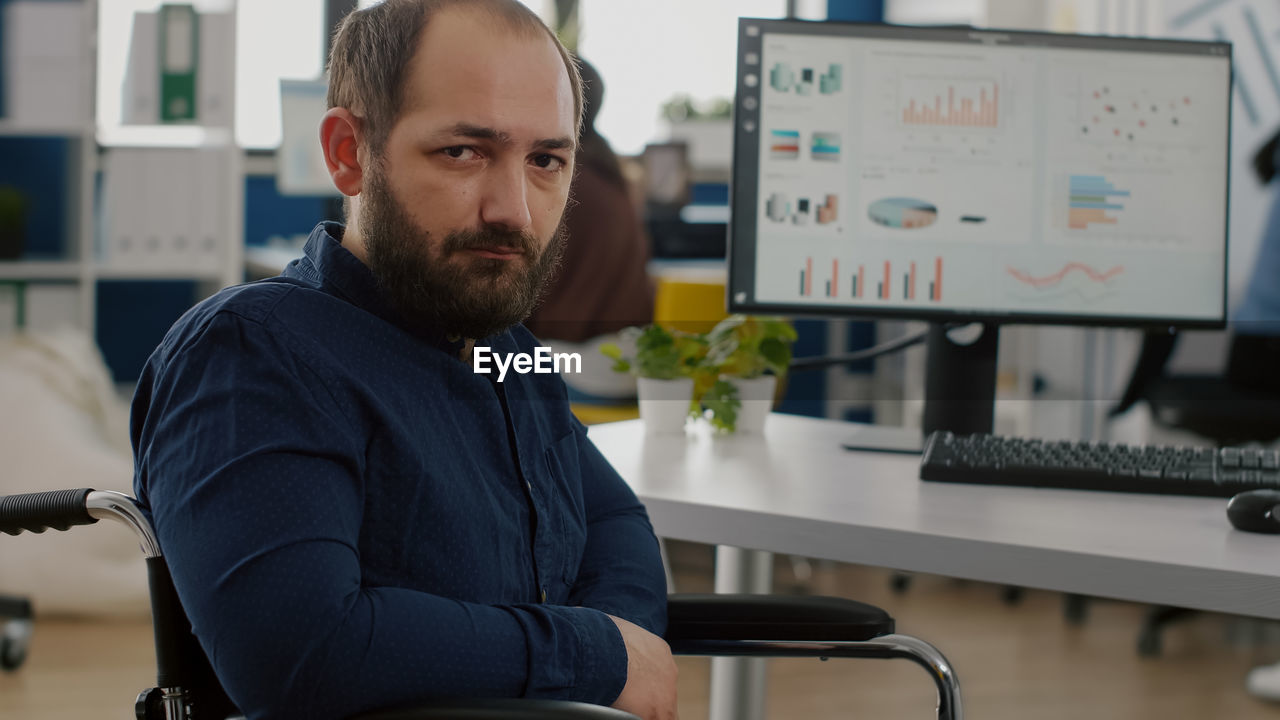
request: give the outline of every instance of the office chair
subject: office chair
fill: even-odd
[[[1280,437],[1280,385],[1276,385],[1274,361],[1280,360],[1280,346],[1274,338],[1234,334],[1231,341],[1226,372],[1221,374],[1166,375],[1165,367],[1178,342],[1178,334],[1161,332],[1145,334],[1134,370],[1119,402],[1108,414],[1115,417],[1126,412],[1139,402],[1147,402],[1155,423],[1170,428],[1184,430],[1209,439],[1219,447],[1254,443],[1268,443]]]
[[[1236,334],[1231,339],[1226,372],[1219,374],[1168,374],[1164,371],[1180,337],[1174,332],[1145,333],[1134,369],[1120,400],[1107,414],[1114,419],[1141,402],[1148,404],[1154,423],[1167,428],[1187,431],[1208,439],[1219,447],[1272,442],[1280,437],[1280,384],[1275,369],[1280,359],[1280,339]],[[1149,610],[1139,634],[1137,650],[1144,657],[1157,657],[1162,651],[1161,632],[1169,623],[1195,615],[1195,611],[1182,608],[1158,606]]]
[[[923,666],[934,679],[938,696],[937,717],[943,720],[961,720],[963,716],[958,683],[953,668],[937,649],[918,638],[894,633],[894,620],[880,608],[840,598],[752,595],[669,595],[669,625],[665,638],[675,654],[731,656],[904,658]],[[134,499],[121,493],[80,488],[0,497],[0,531],[14,536],[24,531],[64,530],[108,518],[124,523],[137,535],[147,563],[157,655],[157,687],[144,690],[138,697],[134,709],[138,720],[222,720],[239,714],[217,680],[180,603],[155,533]],[[495,699],[440,702],[410,709],[394,708],[362,715],[349,720],[424,720],[449,718],[453,720],[636,720],[634,715],[613,709],[578,702]]]

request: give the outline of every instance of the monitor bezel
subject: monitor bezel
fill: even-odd
[[[955,323],[1023,324],[1147,328],[1219,329],[1227,327],[1230,238],[1231,130],[1234,94],[1233,52],[1231,42],[1156,38],[1142,38],[977,28],[966,26],[900,26],[870,23],[753,18],[739,18],[735,101],[732,109],[734,170],[730,182],[730,219],[728,224],[726,301],[729,312],[735,313],[925,321]],[[1222,284],[1220,315],[1212,318],[1100,315],[1007,311],[992,308],[950,309],[915,308],[736,301],[736,292],[755,289],[756,214],[759,200],[757,183],[736,183],[737,169],[746,161],[759,173],[760,151],[758,135],[744,132],[744,123],[751,121],[759,129],[762,81],[750,88],[744,80],[748,73],[761,73],[760,65],[746,63],[749,52],[761,58],[764,39],[768,34],[782,34],[963,43],[980,46],[1030,46],[1224,57],[1228,64],[1228,83]],[[751,230],[749,259],[743,259],[744,226]],[[751,27],[759,28],[755,34],[748,32]]]

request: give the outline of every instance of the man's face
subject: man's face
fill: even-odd
[[[371,269],[405,319],[453,335],[477,339],[499,332],[529,315],[563,248],[561,221],[573,172],[574,118],[572,90],[563,61],[548,37],[521,37],[484,16],[464,8],[450,8],[431,18],[408,72],[404,106],[380,155],[366,161],[357,219]]]

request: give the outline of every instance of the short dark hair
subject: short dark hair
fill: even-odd
[[[368,8],[351,12],[342,20],[333,36],[329,65],[328,108],[345,107],[362,118],[367,141],[375,154],[380,153],[403,106],[408,63],[417,51],[422,32],[433,15],[443,8],[457,6],[480,9],[520,33],[546,33],[563,59],[574,96],[575,137],[581,130],[583,111],[583,88],[577,62],[555,35],[535,13],[516,0],[386,0]]]

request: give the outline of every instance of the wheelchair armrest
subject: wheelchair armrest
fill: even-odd
[[[94,491],[88,488],[72,489],[0,496],[0,532],[15,536],[24,531],[40,533],[51,528],[62,532],[73,526],[96,523],[97,519],[89,514],[85,499]]]
[[[620,710],[586,703],[548,700],[504,699],[467,699],[469,700],[446,701],[422,707],[372,712],[353,717],[348,720],[639,720],[636,716]]]
[[[848,599],[830,597],[732,594],[671,594],[668,599],[668,628],[665,637],[674,652],[696,652],[699,641],[865,641],[895,632],[894,619],[880,608]]]

